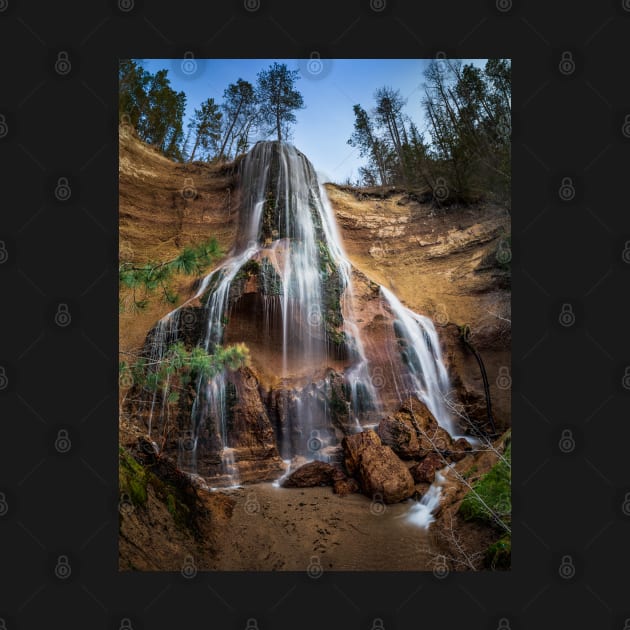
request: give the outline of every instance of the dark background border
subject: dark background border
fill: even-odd
[[[172,628],[245,628],[250,617],[259,628],[372,628],[378,616],[387,630],[428,625],[443,628],[623,628],[630,612],[625,575],[615,570],[629,565],[630,484],[627,461],[629,380],[622,380],[630,361],[628,326],[630,302],[622,290],[630,275],[630,224],[626,207],[630,129],[623,126],[630,111],[630,1],[537,3],[512,0],[421,3],[398,0],[300,3],[281,0],[242,1],[195,4],[187,1],[39,2],[0,0],[0,150],[2,189],[0,268],[2,292],[0,347],[0,567],[0,628],[122,628]],[[510,573],[451,574],[442,580],[431,573],[385,574],[326,573],[315,580],[304,574],[200,574],[188,581],[178,574],[118,574],[117,569],[117,142],[116,71],[118,57],[181,57],[186,50],[198,57],[303,57],[316,50],[324,57],[509,57],[513,59],[513,310],[514,538],[513,569]],[[63,202],[54,195],[60,177],[66,177],[72,196]],[[54,323],[60,304],[66,304],[72,320],[63,329]],[[72,448],[63,454],[54,446],[60,430],[66,430]],[[66,52],[71,67],[64,76],[54,70],[60,52]],[[63,580],[54,573],[60,556],[66,556],[71,573]],[[571,327],[561,326],[558,316],[567,303],[574,317]],[[562,200],[558,191],[566,177],[574,188],[570,201]],[[576,447],[564,452],[558,446],[568,430]]]

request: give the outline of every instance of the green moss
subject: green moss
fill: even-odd
[[[187,495],[177,484],[166,478],[162,478],[159,465],[155,468],[155,472],[136,461],[132,455],[123,448],[119,446],[119,489],[120,495],[127,495],[134,506],[145,506],[147,502],[149,485],[156,499],[164,504],[177,526],[191,530],[195,535],[199,534],[195,524],[195,520],[191,509],[194,505],[194,499]]]
[[[459,512],[465,520],[479,520],[500,527],[502,522],[508,525],[511,520],[511,442],[508,442],[503,455],[504,459],[499,460],[480,480],[473,485],[473,490],[465,496],[459,508]]]
[[[263,240],[272,239],[273,237],[274,229],[277,229],[276,223],[277,207],[276,197],[272,190],[268,190],[263,210],[262,231]]]
[[[169,493],[166,498],[166,502],[167,508],[169,512],[174,518],[177,511],[176,507],[176,500],[174,496],[174,495]]]
[[[238,392],[235,384],[228,380],[225,385],[225,398],[226,420],[228,432],[233,429],[234,412],[234,408],[238,401]],[[209,422],[208,427],[211,434],[214,434],[216,430],[214,422]]]
[[[240,269],[236,275],[235,274],[234,280],[245,280],[253,275],[258,275],[260,271],[260,264],[255,259],[250,259],[242,265]]]
[[[277,296],[282,294],[282,280],[274,267],[267,257],[264,257],[260,266],[260,285],[262,294],[268,296]]]
[[[119,491],[121,495],[126,494],[134,505],[140,506],[145,504],[147,500],[147,474],[144,468],[125,450],[121,447],[119,450]]]
[[[347,401],[343,399],[339,396],[337,391],[334,385],[331,389],[331,394],[330,398],[329,403],[331,410],[334,414],[341,415],[347,413]],[[345,391],[341,392],[345,395]]]
[[[333,268],[335,268],[335,265],[331,255],[329,249],[324,240],[317,240],[319,255],[320,271],[325,274],[328,275]]]
[[[496,570],[509,569],[511,566],[511,536],[507,534],[487,548],[484,560],[487,568]]]
[[[161,490],[157,493],[158,499],[165,503],[167,510],[171,515],[176,525],[183,528],[190,526],[190,510],[186,504],[178,498],[178,492],[176,488],[169,484],[163,484]]]
[[[333,327],[327,322],[326,329],[327,336],[330,343],[337,346],[341,346],[345,343],[346,339],[345,333]]]

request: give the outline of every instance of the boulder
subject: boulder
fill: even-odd
[[[377,496],[385,503],[395,503],[408,498],[414,493],[414,481],[408,469],[389,446],[384,446],[375,432],[369,430],[364,432],[345,437],[342,443],[344,449],[346,465],[348,472],[355,476],[363,493],[372,498]]]
[[[413,478],[416,483],[433,483],[435,479],[435,472],[446,465],[443,458],[437,453],[429,453],[421,462],[411,467],[410,472]]]
[[[383,444],[390,446],[399,457],[407,459],[416,457],[420,448],[420,444],[417,433],[410,420],[397,414],[396,417],[389,416],[381,420],[377,428],[377,433]]]
[[[402,406],[394,416],[389,416],[381,420],[377,429],[378,434],[384,444],[389,446],[401,457],[405,459],[415,459],[424,457],[430,453],[437,451],[452,451],[452,440],[448,432],[438,425],[437,421],[425,404],[416,399]]]
[[[282,483],[282,487],[300,487],[298,488],[321,486],[332,485],[335,480],[346,478],[341,470],[328,463],[317,461],[312,461],[301,466],[288,475]]]
[[[344,465],[349,476],[354,476],[358,470],[361,453],[367,448],[373,446],[379,446],[382,444],[380,439],[374,431],[370,430],[344,437],[342,441],[342,446],[344,454]]]

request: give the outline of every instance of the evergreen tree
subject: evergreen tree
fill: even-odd
[[[183,139],[183,118],[186,100],[185,93],[173,91],[165,69],[152,74],[146,71],[135,60],[121,60],[119,67],[119,115],[128,115],[140,139],[153,145],[168,157],[181,160],[181,147]]]
[[[386,132],[387,144],[395,152],[396,158],[396,168],[399,177],[404,183],[408,183],[407,180],[408,169],[403,151],[403,138],[406,138],[406,133],[402,119],[402,109],[405,103],[401,96],[399,91],[387,86],[377,89],[375,94],[376,106],[374,112],[376,123]]]
[[[248,149],[250,132],[257,116],[256,95],[252,84],[239,78],[236,83],[230,84],[223,94],[224,100],[221,106],[223,114],[223,136],[218,154],[220,158],[230,159],[232,155],[232,147],[235,146],[235,155]]]
[[[377,179],[381,186],[388,184],[385,163],[385,154],[383,143],[376,137],[372,122],[368,114],[359,104],[355,104],[353,108],[355,116],[354,127],[354,131],[351,137],[347,142],[350,146],[358,148],[361,157],[368,157],[370,161],[369,165],[363,167],[359,170],[360,178],[370,180],[369,185],[377,185]]]
[[[119,64],[119,116],[127,115],[132,126],[137,129],[140,120],[144,115],[147,103],[147,89],[151,75],[147,72],[136,62],[130,59],[122,59]]]
[[[222,113],[219,111],[219,107],[215,102],[213,98],[209,98],[202,103],[199,109],[195,108],[193,118],[189,124],[189,128],[194,139],[192,148],[188,161],[192,162],[199,151],[205,157],[213,156],[217,154],[217,144],[220,138]]]
[[[509,202],[510,182],[511,125],[510,119],[511,99],[510,63],[506,59],[489,60],[483,70],[471,64],[462,65],[459,61],[450,61],[445,64],[431,63],[425,73],[427,84],[424,105],[431,122],[431,131],[436,155],[447,167],[448,176],[455,185],[459,193],[465,196],[493,193],[502,201]]]
[[[123,361],[119,363],[119,381],[130,383],[152,392],[160,391],[165,393],[167,403],[176,404],[182,391],[195,379],[209,380],[225,369],[233,370],[250,365],[250,356],[248,347],[242,342],[225,347],[215,346],[211,355],[203,347],[197,346],[187,349],[183,342],[179,341],[169,346],[161,357],[153,361],[145,356],[138,356],[134,362]]]
[[[270,134],[275,133],[277,140],[281,141],[288,136],[290,125],[296,122],[294,111],[304,108],[303,96],[294,87],[294,83],[299,77],[299,72],[295,70],[289,70],[286,65],[274,62],[269,68],[258,73],[257,77],[256,96],[259,108],[260,119],[265,128],[265,132]]]

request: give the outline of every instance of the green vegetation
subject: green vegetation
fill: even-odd
[[[127,451],[123,447],[119,447],[119,492],[121,497],[126,495],[135,507],[141,507],[146,505],[148,497],[148,487],[152,488],[156,498],[164,504],[178,526],[183,527],[191,527],[191,511],[186,502],[186,498],[177,486],[165,479],[160,478],[149,466],[143,466]]]
[[[222,254],[215,238],[195,246],[188,246],[174,259],[164,262],[151,261],[141,264],[125,261],[119,264],[119,287],[132,289],[132,302],[134,310],[141,310],[148,305],[150,296],[157,291],[161,290],[162,299],[173,305],[179,298],[172,288],[172,278],[177,273],[188,275],[198,275]],[[121,311],[126,307],[121,299],[119,304]]]
[[[119,494],[128,496],[133,505],[140,506],[145,504],[147,500],[147,475],[144,468],[126,451],[121,447],[119,447]]]
[[[506,437],[503,457],[483,476],[473,485],[473,489],[465,496],[458,511],[465,520],[477,520],[488,524],[502,532],[502,536],[487,548],[484,559],[485,566],[492,569],[509,569],[511,564],[511,436],[509,432]],[[470,477],[476,471],[476,467],[472,467],[464,477]]]
[[[212,355],[203,348],[197,345],[188,351],[183,342],[179,341],[169,346],[162,357],[158,360],[153,362],[145,357],[139,357],[133,364],[128,364],[124,361],[119,363],[119,371],[121,380],[127,380],[151,391],[161,391],[167,386],[168,394],[167,402],[176,404],[179,400],[179,393],[197,378],[208,380],[226,368],[232,370],[248,365],[250,360],[249,350],[245,344],[241,343],[232,345],[224,348],[219,346],[215,347]]]
[[[331,412],[338,417],[342,417],[348,413],[348,400],[346,399],[347,393],[345,389],[345,383],[342,383],[341,388],[341,394],[345,397],[341,397],[338,392],[336,387],[332,384],[329,402]]]
[[[255,124],[258,115],[256,97],[254,88],[250,83],[239,78],[236,83],[230,84],[223,93],[224,101],[222,105],[223,117],[223,140],[218,152],[219,159],[224,159],[247,151],[249,144],[249,136],[252,128]]]
[[[186,97],[185,92],[177,92],[172,89],[168,76],[168,71],[164,69],[152,74],[143,69],[138,62],[128,59],[119,62],[119,116],[134,128],[139,138],[148,143],[153,145],[166,156],[175,159],[182,160],[183,125]]]
[[[261,291],[263,295],[270,296],[278,296],[282,294],[282,280],[280,276],[273,265],[266,256],[261,261],[260,269]]]
[[[278,141],[286,140],[289,132],[289,125],[295,123],[296,119],[294,111],[304,108],[303,96],[294,87],[294,83],[300,76],[299,70],[289,70],[286,65],[275,62],[268,69],[258,73],[257,78],[256,98],[259,105],[258,113],[260,122],[264,131],[268,133],[275,133]]]
[[[457,60],[433,60],[425,71],[425,95],[422,102],[429,123],[427,137],[419,131],[416,125],[403,111],[406,101],[398,91],[390,87],[379,88],[374,95],[375,107],[369,112],[358,104],[354,105],[355,120],[353,133],[347,144],[359,149],[361,156],[369,160],[359,171],[359,184],[370,186],[402,185],[408,190],[430,190],[435,203],[445,206],[455,202],[470,202],[490,198],[509,205],[511,184],[511,62],[506,59],[489,59],[483,69]]]
[[[501,522],[508,526],[511,520],[511,443],[507,443],[503,456],[483,477],[473,485],[473,489],[465,496],[459,509],[459,513],[467,520],[480,520],[496,526],[502,528]]]
[[[199,109],[195,108],[192,120],[188,123],[189,135],[184,144],[184,148],[181,155],[190,162],[194,161],[195,155],[206,154],[210,151],[216,152],[221,136],[221,122],[222,114],[213,98],[209,98],[202,103]],[[187,145],[191,135],[194,139],[194,143],[191,152],[187,156]]]
[[[507,534],[489,546],[486,552],[484,560],[487,567],[494,570],[507,569],[511,568],[511,534]]]
[[[235,277],[235,279],[246,279],[251,276],[258,275],[260,271],[260,264],[255,259],[250,259],[242,265]]]
[[[167,157],[182,162],[197,160],[232,160],[249,149],[252,135],[256,132],[275,136],[278,141],[288,140],[291,126],[296,122],[295,111],[304,108],[303,96],[295,88],[295,83],[299,78],[299,71],[289,69],[286,65],[275,62],[265,70],[258,72],[256,86],[240,78],[224,90],[222,103],[218,103],[212,98],[206,99],[195,111],[187,125],[188,133],[184,138],[184,114],[186,107],[186,94],[172,90],[167,69],[162,69],[153,74],[145,70],[138,60],[124,59],[119,62],[119,116],[121,122],[131,126],[141,140],[154,146]]]

